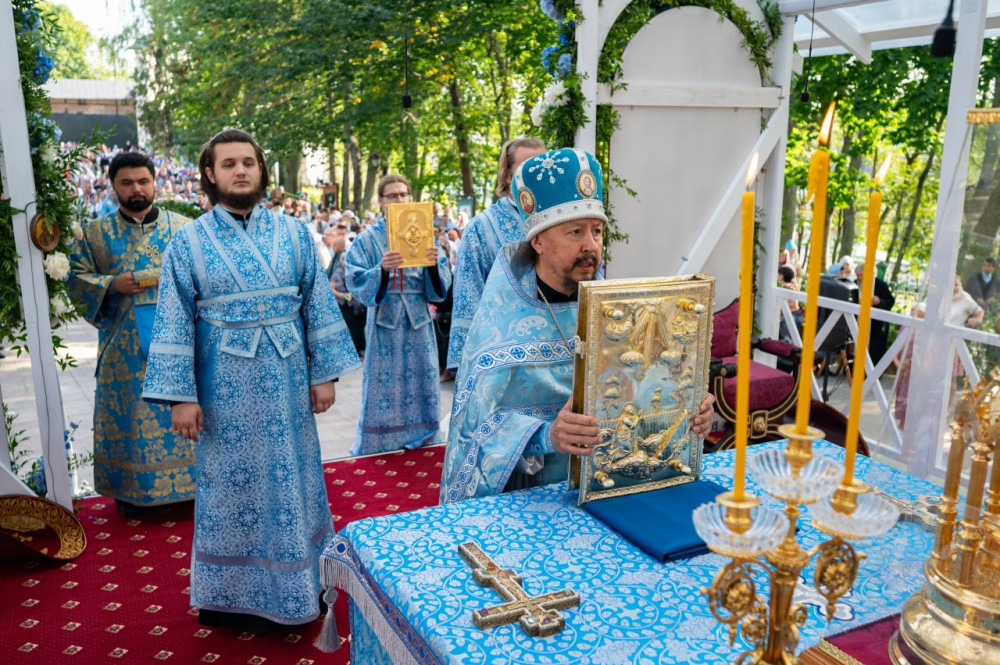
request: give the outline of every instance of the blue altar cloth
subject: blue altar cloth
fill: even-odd
[[[344,589],[351,597],[352,662],[373,665],[384,663],[539,664],[572,663],[647,665],[677,663],[708,664],[731,663],[746,646],[740,638],[729,648],[726,629],[713,618],[702,590],[728,560],[713,553],[667,564],[654,560],[577,505],[577,494],[558,484],[350,523],[333,541],[321,559],[323,584]],[[801,632],[800,651],[816,643],[821,637],[895,613],[923,581],[922,564],[930,552],[933,535],[914,524],[902,522],[882,537],[854,543],[866,555],[853,589],[837,605],[834,622],[827,624],[823,615],[824,601],[812,587],[813,566],[806,567],[795,599],[807,606],[809,618]],[[573,587],[583,599],[579,607],[564,610],[567,628],[553,637],[528,637],[516,624],[481,631],[471,623],[471,611],[502,602],[496,591],[474,583],[469,565],[457,553],[458,544],[475,540],[499,565],[519,571],[531,595]],[[941,492],[932,484],[863,457],[857,460],[857,476],[902,499]],[[704,456],[703,478],[732,487],[732,451]],[[799,542],[806,550],[824,541],[804,510],[799,525]],[[842,460],[843,449],[818,441],[815,452]],[[748,491],[761,496],[764,505],[780,506],[748,479]],[[780,445],[776,442],[752,447],[751,453]]]

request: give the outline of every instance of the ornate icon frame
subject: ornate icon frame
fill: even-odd
[[[385,206],[389,250],[402,252],[404,259],[401,268],[434,266],[435,262],[426,260],[426,249],[434,247],[433,202],[421,202],[419,203],[392,203]],[[407,217],[416,214],[413,218]]]
[[[570,487],[579,489],[579,502],[657,489],[699,479],[701,472],[702,441],[690,429],[690,417],[697,412],[707,390],[714,305],[715,280],[713,276],[698,274],[688,276],[587,281],[580,284],[577,353],[574,366],[573,411],[594,415],[600,423],[603,442],[592,456],[571,458]],[[619,445],[628,436],[627,446]]]

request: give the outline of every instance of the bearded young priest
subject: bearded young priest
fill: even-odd
[[[154,206],[155,165],[149,156],[136,152],[122,152],[110,162],[108,176],[120,206],[118,210],[87,222],[83,228],[75,227],[67,288],[80,314],[98,330],[98,352],[94,409],[94,476],[97,493],[114,499],[125,516],[132,516],[140,508],[192,500],[195,493],[194,444],[171,430],[171,414],[166,406],[143,402],[141,395],[149,341],[147,335],[157,300],[156,277],[160,271],[161,257],[171,237],[190,219]]]
[[[196,443],[197,479],[190,604],[200,609],[199,623],[261,632],[314,620],[319,615],[319,557],[334,533],[322,472],[320,450],[314,414],[326,411],[335,401],[334,379],[360,364],[307,226],[261,205],[268,181],[263,151],[248,133],[228,128],[205,144],[199,162],[202,185],[215,207],[174,235],[164,257],[158,304],[144,386],[144,399],[171,403],[173,428]]]
[[[565,480],[569,455],[590,455],[600,442],[598,422],[595,417],[571,412],[573,355],[569,342],[576,333],[578,283],[596,278],[603,251],[603,231],[607,220],[602,201],[603,184],[600,165],[590,153],[566,148],[535,155],[520,165],[514,175],[512,192],[526,229],[526,242],[504,246],[489,275],[463,350],[450,423],[441,488],[442,504]],[[714,397],[707,395],[692,423],[693,432],[704,438],[712,422]]]

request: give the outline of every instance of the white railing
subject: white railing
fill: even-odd
[[[895,358],[899,357],[914,334],[925,327],[924,319],[873,308],[872,319],[901,326],[895,339],[877,364],[873,363],[867,348],[861,350],[855,343],[855,353],[864,353],[866,370],[862,399],[871,398],[879,409],[885,426],[882,431],[888,433],[888,440],[876,440],[874,433],[863,433],[874,451],[888,460],[904,463],[908,447],[933,447],[933,465],[928,475],[943,475],[945,470],[945,446],[947,432],[943,431],[931,441],[907,442],[895,418],[891,396],[887,394],[880,380]],[[956,354],[971,384],[979,382],[980,374],[973,360],[968,346],[969,342],[1000,347],[1000,335],[982,330],[947,325],[943,329],[950,340],[948,360],[939,365],[949,368],[941,374],[939,381],[950,383],[953,379],[953,359]],[[860,307],[854,303],[820,296],[818,305],[831,311],[823,326],[817,332],[814,348],[819,349],[841,318],[846,322],[851,338],[856,341],[858,332],[857,319]],[[773,298],[780,315],[785,321],[792,343],[801,348],[802,340],[788,304],[789,299],[805,304],[806,293],[774,286],[767,288],[764,297]],[[816,376],[811,375],[813,399],[821,399],[821,391]],[[922,386],[910,385],[908,394],[921,390]],[[916,357],[912,362],[923,362]]]

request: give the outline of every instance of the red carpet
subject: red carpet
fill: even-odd
[[[190,552],[193,529],[192,504],[156,509],[135,520],[121,517],[112,500],[98,497],[79,501],[77,512],[87,534],[88,547],[79,558],[62,566],[42,563],[0,563],[0,592],[3,620],[0,632],[0,663],[140,663],[311,664],[338,665],[349,662],[348,644],[335,653],[325,654],[312,647],[322,620],[267,635],[254,635],[227,628],[208,629],[197,624],[196,611],[188,606]],[[436,447],[333,462],[324,465],[331,508],[338,531],[351,521],[384,514],[406,511],[437,504],[444,447]],[[342,593],[334,608],[342,639],[348,637],[347,603]]]

